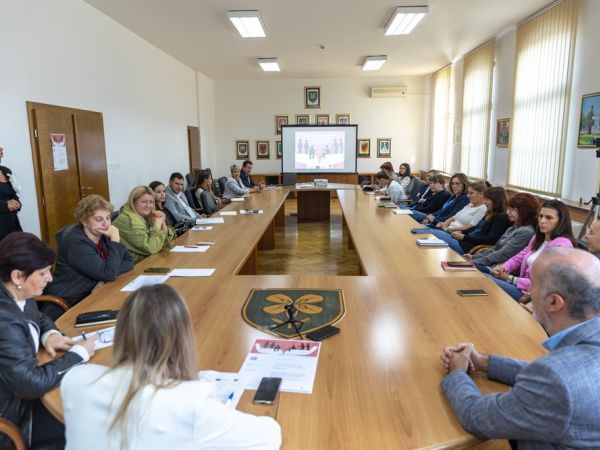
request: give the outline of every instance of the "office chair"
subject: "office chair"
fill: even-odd
[[[17,450],[27,450],[23,437],[19,428],[12,422],[4,418],[0,418],[0,432],[8,437],[13,444]]]
[[[227,177],[220,177],[218,180],[218,184],[221,192],[221,196],[223,195],[225,191],[225,187],[227,182]]]

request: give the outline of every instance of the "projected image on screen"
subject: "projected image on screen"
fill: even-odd
[[[295,138],[295,169],[344,169],[344,145],[345,133],[342,131],[331,131],[318,134],[307,132],[297,132]]]

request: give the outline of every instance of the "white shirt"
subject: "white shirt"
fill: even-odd
[[[485,204],[482,204],[476,207],[475,207],[470,203],[461,210],[454,216],[454,220],[449,227],[449,232],[466,226],[475,226],[485,215],[487,211],[487,208]]]
[[[532,266],[535,261],[540,255],[547,243],[545,240],[542,244],[535,252],[531,253],[527,259],[527,265],[528,267],[532,267]]]
[[[391,201],[398,204],[403,200],[407,200],[407,197],[404,190],[398,182],[392,179],[387,187],[387,192],[389,196]]]
[[[200,380],[182,382],[171,388],[156,389],[150,385],[141,390],[131,404],[129,411],[135,419],[127,428],[128,450],[178,450],[215,449],[274,450],[281,446],[281,430],[276,421],[268,417],[260,417],[233,410],[208,396],[215,390],[212,384]],[[131,373],[129,367],[110,370],[106,367],[93,364],[76,366],[66,374],[61,383],[61,392],[66,430],[66,450],[119,450],[121,443],[119,425],[109,433],[108,429],[114,417],[130,381]]]

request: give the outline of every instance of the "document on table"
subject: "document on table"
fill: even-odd
[[[84,333],[74,337],[71,339],[75,342],[79,341],[83,339],[87,339],[98,336],[96,342],[95,340],[94,349],[97,350],[112,346],[114,339],[115,327],[111,327],[87,333]]]
[[[397,209],[393,210],[393,213],[397,215],[411,215],[413,214],[412,210],[408,209]]]
[[[215,388],[215,391],[208,397],[215,399],[231,409],[235,409],[246,387],[246,379],[238,373],[233,373],[219,372],[211,370],[207,370],[198,372],[198,379],[204,381],[211,383]]]
[[[281,391],[312,394],[321,342],[275,339],[256,339],[240,370],[240,374],[247,379],[247,388],[255,390],[263,377],[282,377]]]
[[[174,269],[167,275],[170,277],[211,277],[215,270],[216,269],[212,268],[205,269],[199,268],[195,269],[185,268],[178,269]]]
[[[221,211],[220,214],[222,216],[236,216],[237,214],[237,212],[235,211]]]
[[[120,290],[126,292],[135,291],[141,287],[164,283],[169,277],[169,275],[140,275],[133,280]]]
[[[211,226],[204,226],[196,225],[189,230],[194,231],[209,231],[213,229],[213,227]]]
[[[245,201],[245,198],[244,197],[240,197],[238,198],[231,198],[231,202],[241,202]]]
[[[171,252],[180,253],[192,253],[205,252],[211,247],[208,245],[177,245],[170,250]]]
[[[214,218],[201,218],[196,220],[196,224],[198,225],[217,224],[224,223],[224,219],[221,217],[216,217]]]
[[[241,210],[240,211],[240,215],[245,215],[258,214],[262,214],[263,212],[263,210],[257,210],[243,209]]]

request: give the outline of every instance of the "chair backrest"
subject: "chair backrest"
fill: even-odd
[[[221,195],[223,195],[225,191],[225,187],[227,182],[227,177],[220,177],[218,180],[218,184],[221,191]]]
[[[119,208],[111,213],[111,222],[114,222],[118,216],[120,212]]]
[[[413,197],[419,193],[426,184],[425,182],[421,180],[416,177],[412,177],[406,192],[408,196]]]
[[[211,187],[212,192],[218,197],[222,197],[222,192],[219,185],[218,180],[214,180],[214,178]]]
[[[195,195],[195,191],[194,188],[186,188],[184,192],[190,206],[195,209],[200,209],[202,208],[200,204],[199,204]]]
[[[196,176],[195,173],[192,172],[185,175],[187,184],[188,187],[194,185],[196,180]]]
[[[15,447],[16,450],[27,450],[23,437],[19,428],[15,424],[8,420],[4,418],[0,418],[0,432],[8,437]]]

